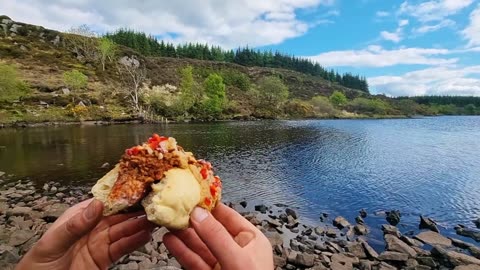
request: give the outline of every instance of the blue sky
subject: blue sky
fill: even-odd
[[[445,94],[452,95],[480,95],[480,0],[253,0],[195,1],[191,0],[165,1],[146,0],[134,2],[125,0],[96,1],[92,0],[53,0],[46,2],[31,0],[0,0],[1,12],[17,20],[59,30],[65,30],[81,24],[87,24],[98,32],[110,31],[120,27],[129,27],[163,37],[173,43],[192,42],[206,42],[229,48],[248,45],[260,49],[271,49],[306,57],[342,72],[350,71],[367,77],[373,93],[383,93],[394,96],[403,95]]]

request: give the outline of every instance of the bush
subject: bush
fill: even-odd
[[[17,69],[13,66],[6,64],[0,63],[0,101],[12,101],[17,100],[23,97],[27,96],[30,90],[27,84],[19,78]]]
[[[382,100],[378,99],[355,98],[355,99],[348,104],[349,110],[350,110],[357,113],[376,114],[382,115],[387,114],[387,112],[392,109],[391,108],[389,104]]]
[[[318,114],[322,115],[331,116],[335,115],[336,111],[332,104],[327,97],[321,96],[316,96],[311,99],[310,103],[312,104],[314,111]]]
[[[288,102],[287,102],[284,107],[285,111],[286,114],[295,117],[305,118],[308,117],[314,117],[315,115],[313,106],[307,102],[299,100],[292,100]]]
[[[218,116],[223,110],[224,106],[226,103],[226,97],[225,84],[223,83],[223,79],[219,74],[211,73],[207,78],[204,83],[205,87],[205,91],[207,98],[203,103],[203,106],[206,113],[213,116]]]
[[[77,70],[72,70],[63,73],[63,80],[65,84],[69,89],[74,90],[78,90],[83,89],[87,87],[88,77],[84,74],[81,72]]]
[[[222,76],[224,79],[224,84],[236,87],[245,92],[249,90],[251,86],[251,84],[250,80],[247,75],[246,75],[242,73],[241,72],[228,70],[229,71],[226,71],[222,72]]]
[[[339,107],[345,105],[347,102],[348,101],[346,97],[342,92],[338,91],[334,91],[330,97],[330,101],[334,106]]]
[[[261,106],[267,106],[273,108],[278,108],[282,103],[286,101],[289,95],[288,87],[286,86],[280,78],[276,77],[266,77],[261,79],[258,86],[259,87],[260,103]]]

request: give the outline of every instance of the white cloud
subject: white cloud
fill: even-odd
[[[390,13],[386,11],[377,11],[376,14],[377,17],[386,17],[390,16]]]
[[[480,65],[461,68],[454,69],[445,67],[436,67],[419,70],[406,73],[400,76],[384,76],[372,77],[368,79],[372,92],[378,93],[382,93],[393,96],[436,95],[469,95],[480,96],[480,80],[477,75],[480,75]]]
[[[306,57],[319,63],[324,66],[333,67],[347,66],[360,67],[385,67],[389,66],[413,64],[422,65],[450,65],[458,62],[458,58],[442,58],[437,56],[445,56],[452,53],[451,51],[444,49],[412,48],[403,48],[395,50],[386,50],[379,46],[369,46],[368,48],[361,50],[332,51],[313,56],[306,56]]]
[[[257,46],[280,43],[287,39],[304,35],[312,25],[297,18],[296,11],[300,9],[314,9],[322,5],[330,5],[336,0],[267,0],[217,1],[213,0],[199,1],[186,0],[180,1],[166,1],[146,0],[133,2],[125,0],[98,1],[94,0],[71,1],[61,0],[44,1],[26,0],[2,0],[1,12],[17,20],[59,30],[66,30],[71,27],[86,24],[99,31],[111,31],[121,27],[127,27],[157,35],[170,36],[173,42],[191,41],[218,44],[228,48],[244,45]],[[339,12],[333,11],[329,16],[334,16]]]
[[[450,27],[454,26],[456,24],[453,20],[447,19],[444,20],[438,23],[429,25],[424,25],[418,28],[414,29],[414,32],[421,34],[424,34],[429,32],[433,32],[443,28]]]
[[[468,46],[475,46],[480,45],[480,5],[478,5],[476,9],[470,14],[470,20],[469,25],[462,31],[463,37],[469,41]]]
[[[467,7],[475,1],[473,0],[432,0],[430,1],[423,2],[417,5],[411,4],[407,1],[403,2],[401,5],[398,13],[402,15],[412,16],[423,22],[438,21],[455,14],[463,9]]]
[[[403,33],[404,27],[408,25],[409,24],[409,20],[406,20],[404,19],[399,21],[397,29],[396,28],[395,32],[382,31],[380,34],[381,38],[385,40],[391,41],[396,43],[400,42],[403,38]]]
[[[399,23],[399,27],[403,27],[409,24],[409,20],[403,19],[404,20],[400,20]]]

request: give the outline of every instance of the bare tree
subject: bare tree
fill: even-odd
[[[67,49],[75,53],[77,57],[81,58],[83,57],[87,61],[95,62],[98,58],[98,42],[96,33],[91,30],[87,25],[80,25],[82,26],[72,28],[65,33],[63,35]]]
[[[142,115],[143,111],[142,107],[140,103],[140,98],[143,91],[142,86],[147,78],[147,74],[145,66],[142,66],[141,62],[134,56],[130,57],[126,56],[121,58],[118,62],[118,68],[119,74],[124,86],[122,90],[130,99],[130,101],[134,110],[138,115]]]

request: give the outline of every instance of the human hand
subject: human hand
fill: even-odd
[[[191,215],[191,222],[192,228],[181,231],[177,231],[166,234],[163,240],[168,250],[176,257],[178,261],[184,268],[189,269],[209,270],[212,269],[233,270],[241,269],[262,270],[274,269],[273,262],[273,254],[271,246],[267,238],[253,225],[234,210],[228,207],[223,204],[219,204],[211,214],[199,207],[195,208]]]
[[[145,244],[150,240],[154,225],[146,220],[146,216],[138,217],[143,213],[120,214],[103,218],[103,203],[97,200],[91,199],[82,202],[70,208],[61,216],[57,219],[37,243],[33,246],[16,267],[17,270],[30,269],[106,269],[114,262],[124,255],[133,251]]]

